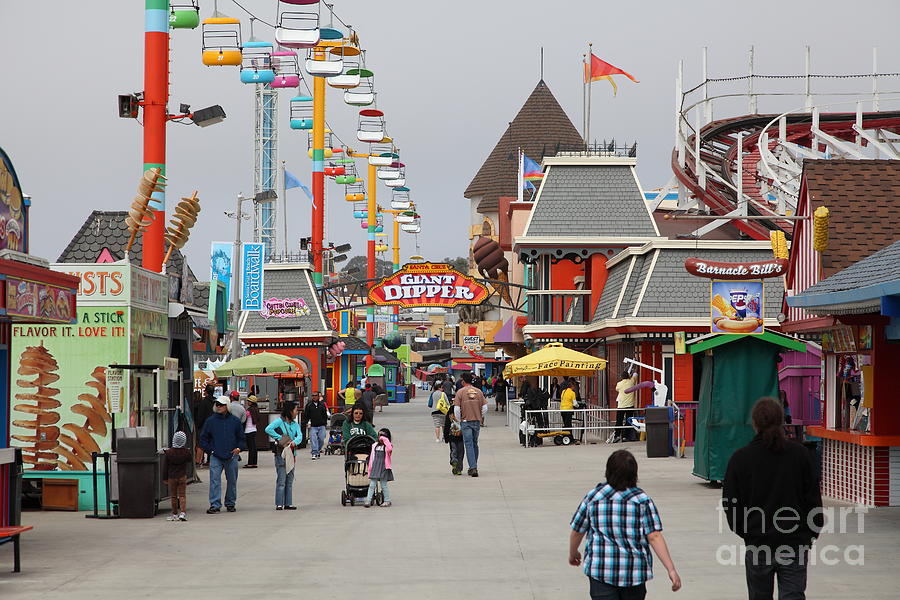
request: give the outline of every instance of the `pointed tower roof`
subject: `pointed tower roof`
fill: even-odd
[[[558,145],[568,146],[584,144],[582,138],[544,81],[540,80],[464,192],[466,198],[482,197],[477,211],[484,212],[497,210],[499,196],[517,196],[517,167],[515,159],[509,160],[510,156],[515,157],[517,148],[521,148],[529,158],[539,162],[545,156],[556,155]]]

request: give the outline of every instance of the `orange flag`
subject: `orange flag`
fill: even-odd
[[[590,65],[584,62],[584,82],[587,83],[605,79],[613,86],[615,96],[617,92],[617,87],[611,75],[624,75],[636,83],[640,82],[630,74],[602,60],[591,53],[591,60]]]

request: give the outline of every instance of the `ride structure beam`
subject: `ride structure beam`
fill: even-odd
[[[323,249],[324,227],[324,201],[325,115],[326,85],[324,77],[313,76],[313,134],[312,157],[312,177],[313,201],[311,223],[311,248],[313,256],[313,281],[318,289],[323,285]],[[313,51],[314,61],[325,61],[325,48],[321,46],[316,46]]]
[[[145,0],[145,30],[143,128],[143,171],[159,167],[161,175],[166,176],[166,133],[169,72],[169,0]],[[152,192],[150,205],[154,218],[143,234],[142,267],[155,272],[162,272],[163,267],[166,193],[162,190]]]
[[[376,201],[377,189],[377,167],[369,162],[368,167],[367,219],[367,277],[371,280],[376,279],[376,264],[375,237],[377,222],[377,205]],[[366,365],[367,369],[374,363],[375,315],[374,305],[369,305],[366,310],[366,336],[370,351],[366,358]],[[366,157],[368,163],[368,153]]]

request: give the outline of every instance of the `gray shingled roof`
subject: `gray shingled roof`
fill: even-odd
[[[660,253],[635,318],[680,317],[689,318],[708,317],[710,280],[692,275],[685,270],[684,263],[687,258],[694,257],[723,262],[741,262],[767,260],[772,257],[771,251],[760,249],[733,249],[660,248],[650,250],[638,258],[629,281],[625,282],[623,277],[628,270],[630,259],[623,260],[612,267],[592,322],[612,318],[613,309],[623,284],[628,286],[616,318],[631,317],[641,289],[645,282],[654,253]],[[783,286],[781,277],[765,279],[764,318],[775,318],[781,311]]]
[[[286,299],[302,298],[310,309],[309,314],[300,317],[270,318],[263,318],[258,311],[246,311],[247,316],[240,335],[278,331],[295,332],[329,331],[331,327],[320,314],[317,308],[318,302],[309,274],[309,270],[299,268],[293,269],[264,269],[263,297],[267,299],[271,298]]]
[[[108,249],[116,260],[124,259],[124,253],[130,234],[125,224],[126,211],[107,211],[93,210],[58,258],[57,263],[95,263],[104,248]],[[129,254],[129,263],[140,266],[142,262],[142,242],[143,236],[139,235]],[[168,264],[169,272],[181,273],[184,257],[180,250],[174,249]],[[188,264],[188,277],[193,282],[198,281]]]
[[[808,288],[803,292],[804,296],[857,289],[900,280],[900,240],[881,249],[870,256],[823,280]]]
[[[525,236],[538,236],[621,237],[625,236],[658,237],[653,220],[646,208],[645,202],[630,166],[626,165],[551,165],[544,181]]]
[[[196,282],[193,286],[193,302],[195,306],[204,307],[204,308],[208,307],[210,291],[210,282]]]

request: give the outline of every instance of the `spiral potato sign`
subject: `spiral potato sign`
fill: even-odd
[[[439,263],[410,263],[394,274],[381,280],[369,290],[368,297],[376,305],[397,305],[405,307],[452,307],[461,304],[481,304],[489,295],[487,288],[479,282],[461,273],[447,264]]]

